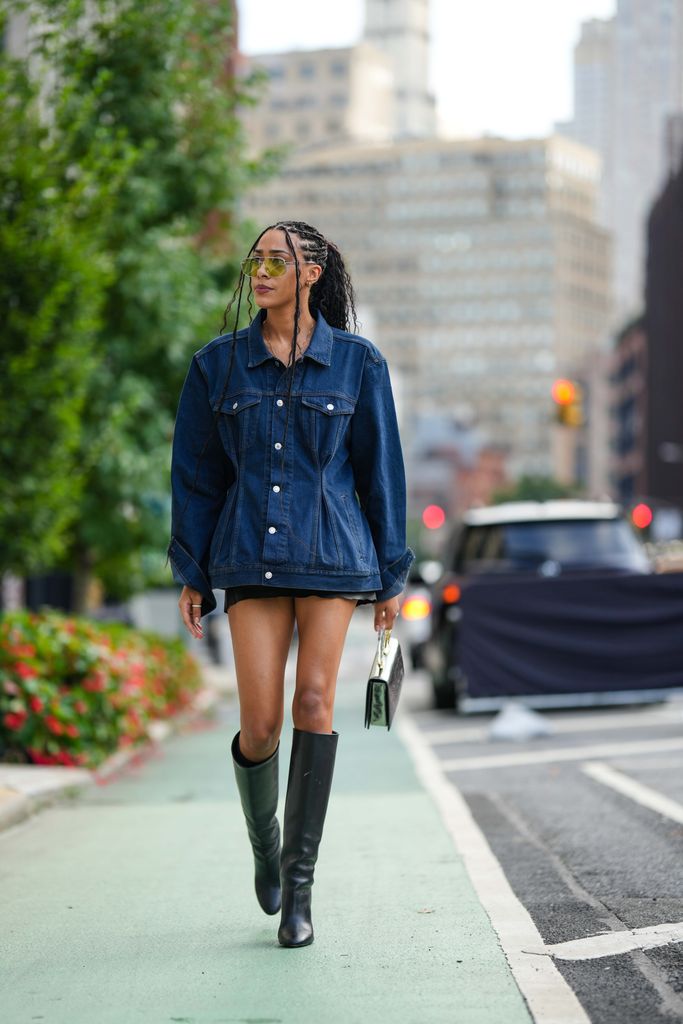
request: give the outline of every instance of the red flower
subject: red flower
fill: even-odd
[[[49,715],[45,719],[47,727],[50,731],[56,735],[61,735],[65,729],[62,724],[55,716]]]
[[[76,725],[70,723],[65,726],[65,730],[67,734],[71,737],[76,737],[80,735],[80,731]]]
[[[12,680],[5,680],[3,686],[5,692],[10,695],[16,695],[20,693],[20,689],[16,683]]]
[[[78,714],[84,715],[88,713],[88,706],[85,701],[79,699],[74,702],[74,708]]]
[[[32,678],[38,676],[38,671],[33,667],[23,663],[16,663],[14,667],[14,671],[23,678]]]
[[[44,703],[42,699],[36,696],[32,696],[29,700],[30,707],[34,712],[38,713],[42,711],[44,707]]]
[[[9,653],[17,657],[33,657],[36,653],[36,649],[34,645],[30,644],[17,644],[9,647]]]
[[[92,675],[83,680],[82,685],[85,690],[91,692],[102,692],[106,687],[106,674],[100,670],[96,670]]]
[[[21,711],[23,712],[11,713],[6,713],[3,718],[3,721],[6,727],[10,729],[17,730],[21,728],[26,720],[27,716],[27,712]]]

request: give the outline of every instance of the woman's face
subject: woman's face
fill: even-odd
[[[269,276],[263,262],[254,276],[249,279],[256,304],[263,309],[280,309],[288,307],[294,309],[296,293],[296,269],[294,265],[294,258],[288,246],[283,229],[270,229],[261,236],[251,255],[264,257],[273,256],[283,258],[287,264],[284,274],[278,277]],[[310,288],[320,276],[322,269],[319,265],[305,262],[305,256],[301,250],[300,241],[296,235],[290,233],[299,265],[300,287],[300,303],[307,308]]]

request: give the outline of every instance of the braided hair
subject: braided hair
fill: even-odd
[[[310,289],[309,308],[314,319],[319,311],[331,327],[347,331],[358,329],[353,286],[339,248],[314,227],[304,221],[277,221],[263,229],[250,247],[248,255],[252,254],[263,236],[270,230],[282,230],[293,258],[296,277],[295,311],[288,372],[287,409],[283,444],[281,455],[283,469],[290,413],[292,389],[296,367],[296,356],[300,317],[300,272],[299,261],[291,235],[297,236],[304,261],[310,261],[322,266],[322,274]],[[218,402],[216,406],[211,430],[198,457],[193,482],[178,519],[181,523],[190,499],[196,490],[200,465],[215,431],[218,419],[229,385],[233,367],[244,289],[247,279],[241,269],[237,286],[224,312],[220,333],[226,330],[229,315],[236,303],[227,371]],[[250,295],[247,301],[250,316],[253,308]]]

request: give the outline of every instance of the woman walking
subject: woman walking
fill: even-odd
[[[201,617],[216,607],[213,588],[224,588],[235,659],[241,726],[231,745],[234,770],[254,856],[256,896],[266,914],[281,913],[278,941],[289,948],[312,943],[311,888],[331,787],[338,736],[333,727],[335,685],[348,625],[357,603],[374,603],[374,629],[392,628],[412,557],[405,540],[405,478],[395,410],[386,362],[372,343],[348,330],[356,325],[352,286],[339,249],[307,223],[287,221],[266,228],[251,247],[225,320],[236,300],[235,327],[195,352],[183,386],[175,426],[172,461],[172,535],[168,551],[175,581],[184,584],[178,607],[192,637],[202,638]],[[277,818],[279,741],[283,724],[285,664],[295,625],[299,634],[293,714],[294,727],[281,845]],[[259,310],[247,329],[236,330],[246,283]]]

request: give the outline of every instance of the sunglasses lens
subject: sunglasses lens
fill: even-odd
[[[278,277],[283,275],[286,270],[286,261],[281,257],[267,257],[264,262],[265,269],[269,277]]]
[[[241,261],[241,268],[244,275],[251,277],[257,274],[259,267],[259,259],[252,257],[247,257]]]
[[[242,259],[241,268],[245,276],[253,277],[257,275],[262,262],[266,272],[269,277],[277,277],[281,276],[285,273],[287,266],[286,261],[281,257],[261,257],[253,256]]]

